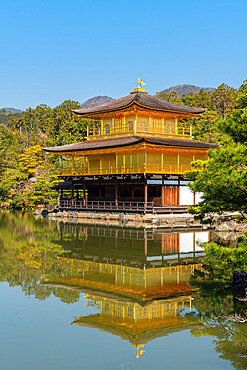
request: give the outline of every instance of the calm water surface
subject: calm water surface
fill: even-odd
[[[194,293],[188,282],[195,269],[201,271],[204,253],[196,241],[209,241],[212,237],[209,232],[193,230],[178,233],[159,230],[151,231],[117,226],[113,227],[67,223],[37,219],[27,214],[2,212],[0,216],[0,362],[1,369],[160,369],[208,369],[247,368],[247,330],[246,323],[237,323],[228,318],[240,313],[246,315],[246,306],[234,300],[230,293]]]

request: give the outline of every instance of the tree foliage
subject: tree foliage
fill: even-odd
[[[7,126],[0,123],[0,202],[5,202],[15,207],[21,207],[25,206],[32,207],[36,205],[40,202],[49,201],[53,205],[56,194],[51,195],[50,188],[53,184],[58,165],[58,157],[50,156],[47,159],[42,151],[42,146],[48,146],[63,145],[84,140],[88,126],[92,124],[91,120],[83,119],[78,118],[71,110],[80,108],[80,103],[73,101],[67,100],[53,109],[46,105],[41,104],[34,108],[29,108],[20,115],[10,116]]]
[[[156,93],[156,97],[160,98],[158,99],[163,99],[167,101],[180,104],[182,103],[176,91],[172,91],[169,93],[168,94],[163,91],[162,92],[158,92]]]
[[[51,177],[56,175],[60,157],[51,155],[46,158],[42,152],[42,147],[49,146],[63,145],[84,140],[87,128],[92,126],[92,120],[82,119],[74,114],[71,110],[81,108],[77,101],[67,100],[54,108],[50,107],[42,103],[35,108],[29,108],[24,112],[7,116],[9,119],[7,125],[0,123],[0,202],[6,202],[14,206],[19,206],[25,204],[36,204],[36,200],[32,199],[32,195],[36,197],[34,189],[39,182],[32,182],[32,178],[45,178],[45,184],[52,183]],[[229,145],[229,159],[235,146],[234,142],[242,144],[246,143],[246,132],[247,80],[236,90],[225,84],[221,84],[215,91],[206,91],[202,89],[196,94],[190,93],[181,97],[174,90],[168,94],[162,92],[155,94],[161,99],[165,99],[169,101],[190,106],[206,108],[206,112],[196,119],[187,119],[183,122],[185,126],[192,125],[194,138],[197,140],[222,144],[221,149],[228,141]],[[240,181],[233,181],[234,173],[238,176],[241,168],[244,172],[246,163],[243,158],[246,154],[237,144],[234,159],[235,165],[231,179],[228,183],[226,175],[222,176],[228,185],[229,192],[236,185],[241,188],[244,175],[240,175]],[[225,172],[228,162],[220,164],[220,156],[215,155],[216,164],[213,168],[213,153],[209,163],[206,172],[214,169],[220,172]],[[221,178],[213,174],[212,178],[216,182]],[[211,194],[217,196],[219,189]],[[203,189],[209,188],[207,181]],[[226,161],[225,152],[221,152]],[[43,192],[47,192],[46,184]],[[199,182],[195,185],[199,189]],[[197,168],[195,173],[199,173]]]
[[[239,109],[234,111],[230,114],[229,114],[225,120],[221,119],[220,122],[219,126],[220,130],[231,137],[235,143],[241,143],[243,144],[247,142],[247,108],[243,109]]]
[[[189,209],[191,213],[203,220],[207,214],[214,213],[214,212],[221,213],[228,211],[239,211],[245,213],[247,212],[247,147],[239,143],[237,144],[231,142],[225,146],[223,145],[217,150],[210,150],[208,161],[197,161],[192,164],[195,170],[186,175],[195,180],[194,182],[190,184],[190,188],[195,192],[203,192],[202,200],[198,205],[192,206]]]

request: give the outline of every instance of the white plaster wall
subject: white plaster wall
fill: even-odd
[[[193,252],[193,248],[194,232],[190,232],[192,233],[180,233],[179,240],[179,251],[180,253],[184,253]],[[207,242],[210,240],[209,237],[209,233],[207,232],[195,232],[195,251],[199,252],[203,251],[203,248],[200,247],[197,242]]]
[[[194,199],[193,193],[189,187],[187,186],[181,186],[180,189],[180,205],[193,205]],[[200,192],[196,192],[198,193],[195,193],[195,204],[197,204],[202,200],[202,196],[204,194]]]
[[[184,253],[193,252],[193,232],[189,233],[180,233],[179,240],[179,251],[180,253]]]
[[[180,205],[193,205],[194,203],[194,195],[191,189],[187,186],[181,186],[180,189]]]

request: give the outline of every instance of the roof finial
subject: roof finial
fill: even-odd
[[[144,352],[145,354],[145,351],[140,349],[140,347],[144,347],[144,345],[139,345],[138,347],[137,345],[136,358],[137,358],[141,357]]]
[[[146,83],[144,83],[142,79],[138,78],[137,81],[137,83],[139,88],[144,85],[146,85]]]
[[[141,92],[146,92],[144,88],[140,87],[147,84],[145,83],[144,83],[142,79],[138,78],[137,80],[138,88],[134,89],[133,89],[132,93]]]

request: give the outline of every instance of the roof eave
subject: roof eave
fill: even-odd
[[[162,113],[172,113],[180,115],[180,114],[184,115],[188,117],[198,116],[198,115],[203,113],[208,109],[202,109],[198,112],[185,112],[173,110],[154,108],[146,106],[145,106],[134,100],[132,102],[127,105],[120,108],[117,108],[93,112],[88,112],[82,113],[84,112],[79,112],[79,110],[72,110],[72,112],[78,115],[82,116],[86,118],[93,118],[93,116],[99,116],[106,113],[113,113],[117,111],[122,111],[129,108],[133,105],[136,105],[142,108],[153,111],[158,111]]]

